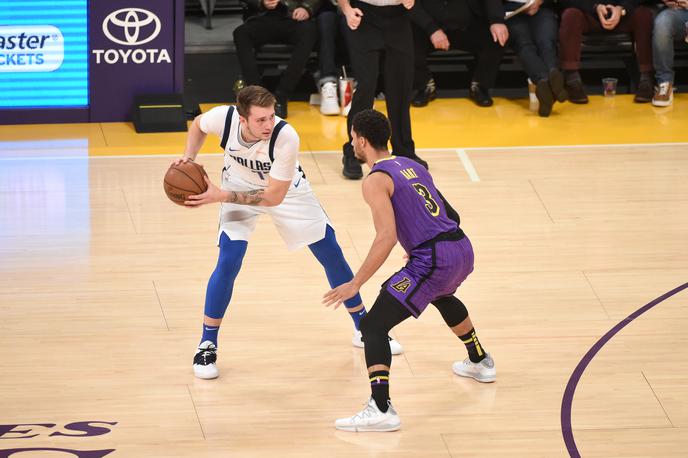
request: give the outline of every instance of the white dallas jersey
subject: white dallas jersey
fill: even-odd
[[[214,134],[222,139],[221,144],[224,150],[223,188],[230,188],[238,190],[242,188],[255,189],[268,187],[268,176],[278,180],[292,182],[287,195],[312,191],[298,162],[299,137],[294,128],[279,117],[275,116],[275,128],[270,140],[262,140],[251,144],[244,141],[241,136],[239,115],[235,106],[217,106],[202,115],[200,121],[200,129],[207,134]]]

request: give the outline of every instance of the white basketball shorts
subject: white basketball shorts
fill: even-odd
[[[218,239],[223,231],[232,240],[243,240],[248,241],[256,226],[259,217],[264,214],[269,214],[276,228],[290,251],[297,250],[325,238],[327,224],[331,224],[324,210],[307,181],[303,180],[297,188],[292,187],[279,205],[273,207],[253,206],[230,203],[221,203]],[[249,191],[246,187],[228,180],[223,183],[223,189],[229,189],[237,191]]]

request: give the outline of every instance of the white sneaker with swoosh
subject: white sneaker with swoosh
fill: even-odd
[[[484,359],[477,363],[473,363],[467,358],[463,361],[458,361],[453,364],[453,372],[457,375],[474,379],[480,382],[485,383],[495,382],[496,378],[496,370],[494,361],[489,352]]]
[[[381,411],[372,397],[368,401],[367,405],[363,410],[351,417],[338,419],[335,422],[336,429],[353,432],[388,432],[400,429],[400,418],[388,399],[388,408],[386,412]]]

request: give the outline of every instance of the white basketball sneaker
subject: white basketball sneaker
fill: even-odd
[[[217,347],[210,341],[205,341],[199,345],[198,350],[194,357],[193,364],[194,375],[199,378],[204,379],[216,379],[219,375],[219,371],[216,365],[217,354]]]
[[[338,419],[335,422],[336,429],[354,432],[380,432],[395,431],[400,429],[400,418],[388,399],[388,408],[387,412],[382,413],[371,396],[368,402],[367,406],[360,412],[351,417]]]
[[[489,353],[488,353],[484,359],[478,363],[472,363],[468,357],[463,361],[458,361],[453,364],[453,372],[457,375],[472,378],[480,382],[485,383],[494,382],[496,379],[496,370],[494,361]]]
[[[403,346],[397,341],[390,336],[388,336],[390,348],[392,355],[401,355],[404,351]],[[360,330],[355,329],[352,338],[352,342],[353,346],[360,348],[364,348],[364,343],[362,340],[362,334]]]
[[[331,81],[323,84],[321,88],[320,101],[320,112],[324,115],[336,115],[340,114],[340,109],[337,94],[337,83]]]

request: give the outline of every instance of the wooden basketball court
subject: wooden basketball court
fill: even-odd
[[[419,155],[428,161],[438,186],[458,210],[476,252],[476,269],[458,292],[468,307],[481,340],[497,361],[497,383],[483,384],[451,374],[451,362],[465,358],[465,350],[432,306],[419,320],[407,320],[392,331],[406,350],[392,362],[391,395],[403,423],[396,433],[347,433],[334,430],[334,419],[358,412],[369,395],[363,351],[351,346],[352,322],[344,311],[324,309],[319,299],[329,289],[322,269],[307,249],[289,253],[268,218],[263,218],[251,241],[220,336],[219,380],[194,379],[190,364],[200,335],[206,283],[216,261],[217,206],[190,210],[171,204],[162,191],[162,177],[169,163],[183,151],[184,134],[135,134],[129,123],[0,127],[0,457],[106,456],[137,457],[303,456],[522,457],[686,457],[688,449],[688,290],[682,290],[688,280],[688,167],[687,98],[678,95],[672,112],[634,105],[623,95],[610,102],[594,96],[590,107],[559,105],[550,120],[524,113],[523,103],[499,99],[494,109],[476,109],[463,100],[441,100],[412,114]],[[290,119],[302,137],[301,164],[335,226],[337,236],[354,270],[360,265],[374,237],[371,218],[360,194],[360,182],[342,179],[339,149],[344,138],[343,118],[322,118],[313,107],[292,103]],[[361,294],[370,306],[383,280],[402,265],[399,247]],[[216,181],[223,163],[217,140],[211,138],[199,159]],[[623,321],[648,303],[642,314]],[[598,352],[584,356],[598,342]],[[619,323],[627,325],[608,335]]]

